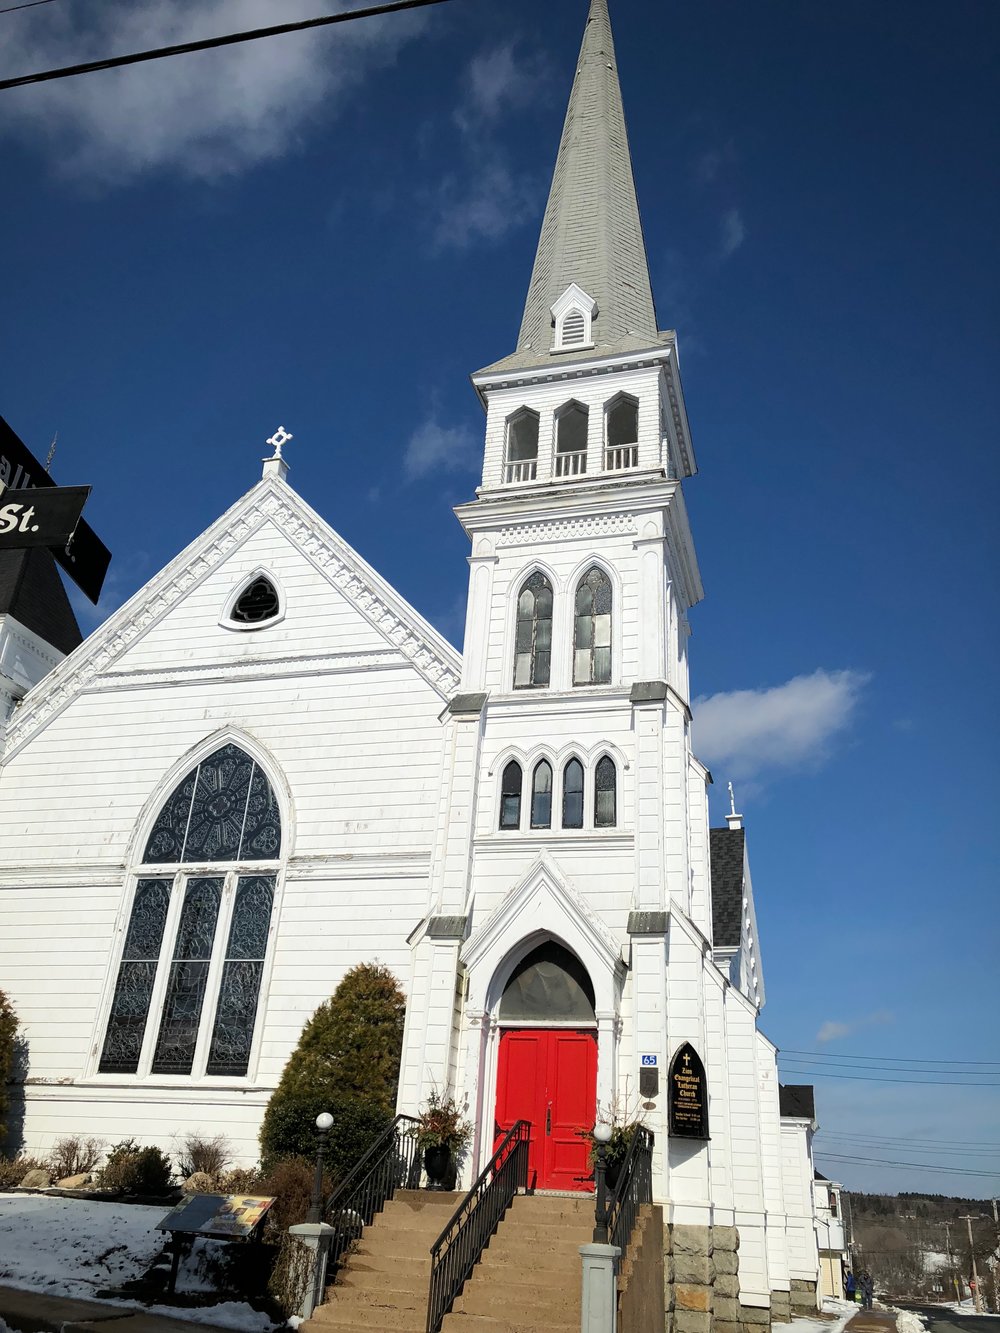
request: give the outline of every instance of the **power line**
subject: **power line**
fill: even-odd
[[[915,1079],[844,1074],[818,1070],[796,1069],[791,1072],[817,1078],[836,1078],[857,1081],[873,1081],[883,1083],[915,1084],[922,1086],[983,1087],[1000,1089],[1000,1082],[960,1082],[953,1080]]]
[[[890,1144],[945,1144],[973,1149],[1000,1149],[1000,1142],[992,1141],[963,1141],[950,1139],[908,1137],[904,1136],[882,1136],[874,1133],[828,1130],[822,1127],[818,1132],[825,1137],[845,1137],[856,1138],[861,1137]]]
[[[53,0],[24,0],[24,2],[0,9],[0,14],[9,13],[43,4],[51,3]]]
[[[180,44],[43,71],[0,81],[0,91],[22,86],[204,50],[340,23],[443,3],[448,0],[388,0],[388,3],[315,18]]]
[[[987,1157],[1000,1156],[1000,1149],[964,1148],[951,1148],[939,1143],[932,1146],[922,1146],[917,1143],[898,1142],[891,1144],[853,1136],[845,1136],[833,1143],[831,1147],[838,1149],[862,1148],[866,1149],[893,1150],[904,1148],[923,1154],[943,1154],[962,1157]],[[816,1150],[823,1151],[822,1144]]]
[[[856,1063],[847,1061],[827,1064],[798,1057],[787,1057],[779,1055],[781,1063],[801,1068],[815,1064],[819,1068],[852,1069],[872,1071],[880,1069],[893,1073],[943,1074],[956,1077],[975,1076],[1000,1077],[1000,1070],[964,1068],[926,1068],[914,1065],[877,1065]]]
[[[821,1153],[826,1159],[871,1165],[905,1167],[920,1170],[932,1171],[969,1176],[974,1176],[985,1179],[993,1179],[1000,1173],[992,1172],[981,1172],[966,1168],[956,1168],[944,1165],[940,1166],[935,1166],[904,1161],[872,1158],[831,1153]]]
[[[1000,1071],[1000,1062],[991,1062],[971,1060],[960,1060],[954,1061],[929,1059],[917,1057],[899,1057],[852,1055],[841,1053],[831,1054],[786,1048],[781,1053],[798,1056],[806,1056],[818,1061],[829,1061],[838,1062],[855,1060],[888,1064],[902,1063],[915,1064],[958,1065],[991,1066]]]

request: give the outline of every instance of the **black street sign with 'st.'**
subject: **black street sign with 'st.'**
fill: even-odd
[[[65,548],[75,533],[87,498],[90,492],[90,486],[70,487],[34,488],[23,490],[6,489],[0,486],[0,550],[19,549],[30,547]]]

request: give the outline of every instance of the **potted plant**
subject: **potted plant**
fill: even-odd
[[[418,1122],[411,1132],[423,1157],[428,1189],[443,1190],[454,1171],[456,1159],[471,1137],[473,1125],[464,1118],[465,1107],[460,1107],[452,1096],[443,1097],[436,1089],[428,1097],[425,1108],[418,1115]]]
[[[644,1127],[642,1118],[616,1103],[612,1103],[605,1112],[598,1108],[597,1122],[609,1126],[611,1133],[605,1147],[605,1178],[608,1189],[615,1189],[636,1128]],[[594,1169],[598,1156],[598,1145],[593,1129],[580,1131],[589,1144],[588,1165]]]

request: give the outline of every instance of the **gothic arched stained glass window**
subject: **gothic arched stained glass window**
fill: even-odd
[[[145,847],[144,866],[169,868],[166,876],[144,873],[138,878],[99,1066],[100,1073],[244,1076],[248,1071],[282,843],[278,805],[266,775],[246,752],[230,742],[199,763],[175,788],[161,809]]]
[[[271,620],[278,615],[280,608],[280,601],[273,583],[265,576],[261,575],[255,579],[241,592],[234,605],[230,617],[233,622],[249,625],[259,625]]]
[[[609,756],[605,755],[598,761],[595,771],[595,798],[594,821],[595,827],[614,827],[616,823],[616,768],[614,762]]]
[[[536,570],[523,584],[518,599],[516,625],[514,687],[548,686],[550,680],[553,596],[551,585],[543,574]]]
[[[594,565],[581,579],[576,591],[574,646],[574,685],[610,683],[611,675],[612,586],[608,574]]]

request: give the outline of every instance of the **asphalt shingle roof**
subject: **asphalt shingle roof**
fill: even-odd
[[[814,1087],[810,1085],[779,1085],[779,1111],[781,1116],[791,1117],[803,1119],[815,1119],[815,1108]]]
[[[48,550],[36,548],[0,552],[0,616],[9,613],[24,626],[61,652],[67,654],[82,642],[82,636],[53,557]]]
[[[744,849],[745,829],[710,828],[710,852],[713,940],[714,946],[720,948],[739,947],[742,936]]]

